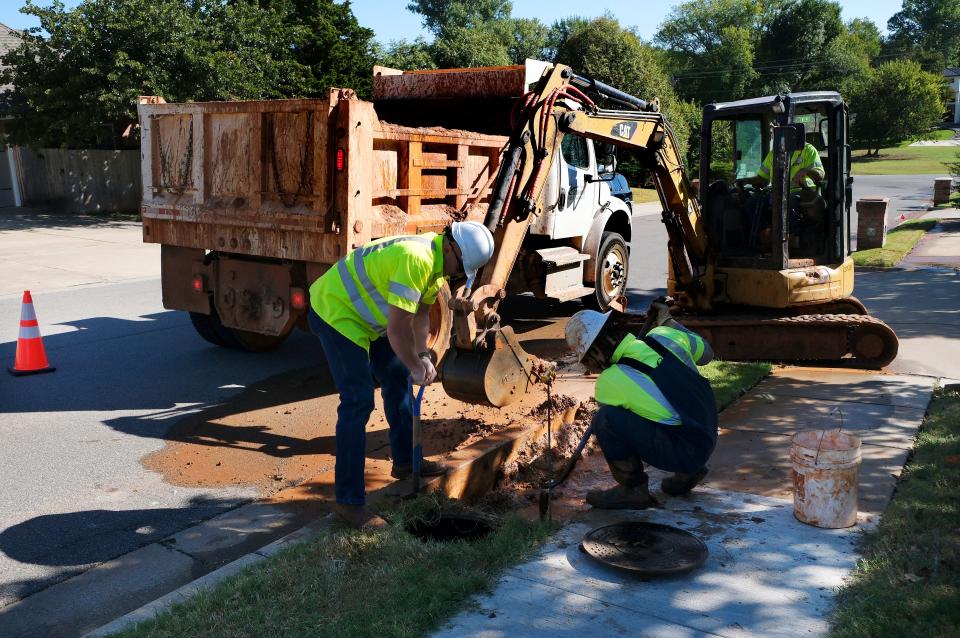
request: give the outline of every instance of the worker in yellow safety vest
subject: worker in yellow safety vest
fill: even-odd
[[[429,233],[376,240],[355,249],[311,285],[308,319],[312,331],[319,337],[340,398],[336,428],[335,513],[347,524],[357,527],[377,528],[387,524],[366,507],[364,486],[365,426],[374,407],[375,382],[379,382],[389,429],[393,478],[403,478],[412,474],[412,384],[427,385],[436,378],[436,370],[428,350],[429,312],[446,278],[465,278],[470,289],[479,269],[489,261],[495,248],[491,232],[478,222],[456,222],[442,234]],[[420,473],[425,476],[440,475],[446,471],[442,464],[423,460]]]
[[[644,462],[675,474],[662,480],[661,489],[669,495],[685,495],[707,475],[706,464],[717,441],[717,411],[711,386],[699,372],[697,366],[706,364],[714,357],[711,347],[702,337],[688,330],[672,318],[666,305],[655,303],[644,334],[636,336],[621,328],[611,315],[588,310],[575,313],[566,326],[566,340],[588,371],[600,373],[595,386],[595,398],[600,407],[590,425],[618,485],[610,489],[593,491],[587,493],[587,502],[599,509],[641,509],[659,504],[649,491]]]
[[[825,178],[825,170],[818,150],[811,143],[805,143],[802,149],[795,151],[791,154],[789,168],[790,186],[788,218],[788,232],[795,249],[804,225],[821,221],[822,214],[812,205],[818,197],[817,183]],[[747,241],[748,245],[766,247],[770,242],[770,231],[772,220],[772,201],[770,192],[756,192],[745,201],[745,209],[748,227]],[[772,179],[773,150],[771,149],[764,158],[755,176],[738,179],[736,184],[742,188],[747,185],[757,188],[766,187]],[[805,220],[805,212],[809,218]]]

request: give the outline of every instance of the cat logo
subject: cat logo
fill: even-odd
[[[637,128],[637,122],[626,121],[624,122],[618,122],[614,124],[611,130],[611,135],[624,139],[629,140],[631,139]]]

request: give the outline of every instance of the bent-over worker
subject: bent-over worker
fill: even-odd
[[[353,250],[311,285],[308,319],[312,331],[319,337],[340,398],[336,428],[335,513],[345,522],[356,527],[383,527],[386,523],[365,506],[364,472],[366,436],[365,426],[374,408],[374,384],[379,381],[388,425],[393,478],[405,478],[412,473],[412,425],[413,405],[411,384],[424,385],[433,382],[437,374],[428,350],[429,312],[446,278],[466,277],[469,289],[479,269],[491,259],[494,247],[492,235],[486,227],[476,222],[453,223],[443,234],[429,233],[380,239]],[[442,475],[446,470],[440,463],[423,460],[420,473],[425,476]]]
[[[610,315],[588,310],[577,312],[566,327],[566,340],[588,371],[600,373],[595,386],[595,398],[600,406],[591,426],[617,485],[609,489],[588,492],[587,502],[599,509],[640,509],[657,505],[656,499],[650,495],[644,463],[675,473],[662,481],[661,489],[669,495],[685,495],[704,478],[707,472],[706,464],[716,444],[718,419],[712,388],[696,367],[712,361],[713,351],[708,343],[673,319],[666,305],[656,303],[650,311],[658,313],[646,334],[637,337],[616,326]]]

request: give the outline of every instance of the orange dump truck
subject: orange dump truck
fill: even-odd
[[[405,72],[376,68],[373,101],[359,100],[351,90],[333,89],[327,99],[282,100],[169,104],[157,97],[141,97],[139,112],[142,139],[143,241],[161,244],[163,304],[165,308],[188,311],[200,336],[220,345],[259,351],[279,344],[296,325],[304,326],[309,283],[352,249],[380,236],[443,230],[454,219],[483,219],[510,126],[510,108],[542,74],[543,65],[435,72]],[[571,136],[549,180],[550,210],[533,224],[513,273],[511,289],[559,299],[591,297],[601,304],[621,293],[626,281],[626,250],[631,224],[629,205],[614,197],[599,174],[612,171],[587,140]],[[448,345],[451,319],[445,296],[440,299],[433,315],[435,350],[441,356]]]

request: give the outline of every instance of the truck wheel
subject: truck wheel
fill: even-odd
[[[223,327],[213,309],[211,307],[212,313],[211,315],[193,312],[189,313],[192,325],[200,337],[212,344],[223,347],[233,347],[232,339],[226,328]]]
[[[427,341],[427,347],[431,351],[435,363],[440,363],[450,346],[453,313],[449,305],[452,295],[449,286],[445,281],[438,294],[436,302],[431,306],[429,314],[430,329]]]
[[[191,312],[190,316],[192,324],[199,335],[205,340],[215,345],[251,352],[258,352],[268,350],[279,346],[289,335],[293,328],[281,335],[267,335],[225,327],[221,322],[215,308],[211,305],[211,313],[207,315]]]
[[[233,340],[231,347],[248,352],[260,352],[273,349],[277,347],[284,342],[292,330],[292,325],[291,329],[279,335],[266,335],[254,332],[236,329],[228,329],[232,336]]]
[[[629,266],[629,254],[625,240],[618,232],[604,232],[602,238],[596,260],[595,289],[593,294],[583,298],[584,303],[591,308],[604,312],[609,311],[609,305],[612,300],[624,294],[626,289]]]

